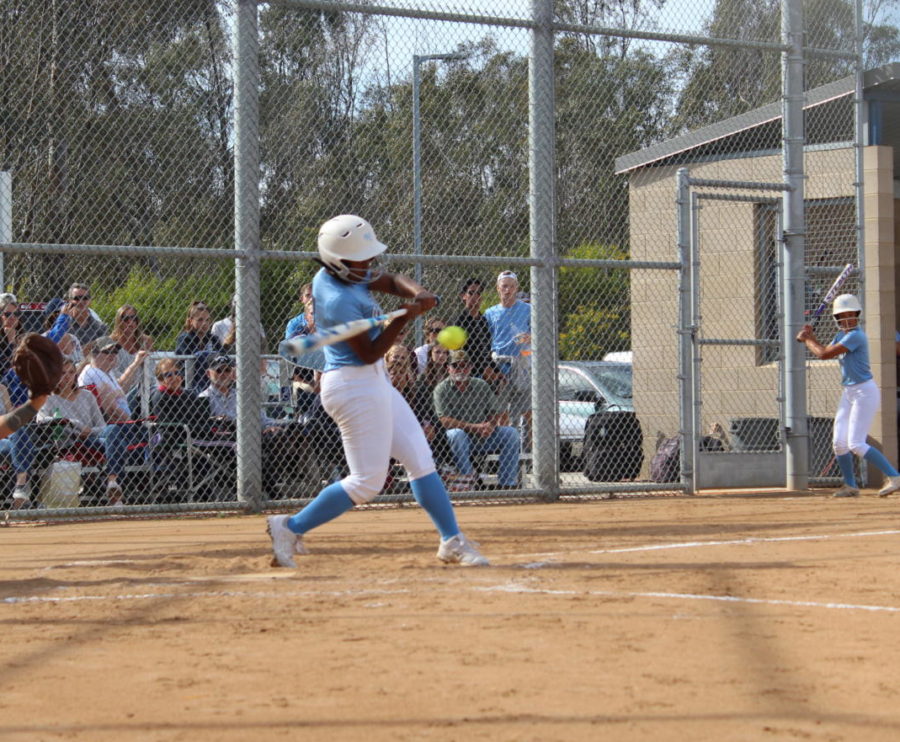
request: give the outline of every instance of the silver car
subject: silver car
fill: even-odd
[[[634,411],[632,392],[632,363],[605,361],[560,361],[558,367],[560,450],[560,462],[562,470],[569,471],[580,468],[586,422],[589,416],[599,410]]]

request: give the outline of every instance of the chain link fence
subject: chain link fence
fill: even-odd
[[[310,292],[317,227],[338,212],[362,214],[389,247],[388,268],[414,276],[443,299],[439,307],[413,324],[386,358],[386,371],[419,419],[454,498],[488,501],[678,493],[695,485],[684,478],[685,452],[657,457],[657,445],[694,426],[732,451],[744,418],[782,419],[783,394],[776,368],[783,360],[779,195],[755,191],[752,201],[704,200],[697,205],[697,265],[678,253],[675,174],[683,166],[698,178],[780,183],[783,26],[778,2],[507,3],[496,5],[409,2],[381,5],[295,0],[266,4],[212,0],[40,3],[2,2],[0,85],[0,280],[4,289],[4,348],[24,330],[54,331],[73,364],[72,376],[36,424],[7,442],[3,507],[13,519],[111,511],[85,509],[121,506],[132,512],[294,506],[348,472],[338,431],[319,401],[322,354],[285,358],[279,342],[317,329]],[[858,132],[854,94],[816,93],[857,72],[854,3],[806,1],[807,123],[806,221],[807,309],[845,262],[859,263]],[[692,325],[697,337],[736,341],[698,346],[697,415],[684,408],[686,379],[678,348]],[[884,64],[897,49],[897,31],[880,17],[865,18],[867,64]],[[810,415],[827,417],[833,380],[811,368]],[[410,498],[406,472],[392,461],[379,503]],[[437,345],[435,330],[454,324],[469,331],[463,357]],[[700,305],[692,324],[683,313],[684,281],[696,267]],[[735,312],[734,275],[746,276],[743,309]],[[22,395],[9,378],[10,406]]]

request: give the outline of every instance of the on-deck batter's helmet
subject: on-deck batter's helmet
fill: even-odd
[[[847,312],[856,312],[858,317],[861,314],[862,308],[858,299],[855,295],[849,294],[842,294],[834,299],[832,313],[833,316]]]
[[[319,233],[317,243],[320,260],[326,268],[339,278],[350,283],[369,283],[382,273],[374,261],[368,274],[364,279],[354,275],[344,261],[360,261],[376,257],[388,248],[378,240],[371,225],[364,219],[351,213],[334,217],[323,224]]]

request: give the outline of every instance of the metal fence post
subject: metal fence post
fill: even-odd
[[[532,440],[533,462],[536,486],[544,492],[547,499],[557,499],[559,494],[559,447],[558,414],[556,402],[558,345],[556,309],[557,305],[555,251],[555,148],[554,95],[553,0],[533,0],[532,11],[536,25],[531,34],[531,54],[529,62],[529,159],[531,256],[545,261],[543,265],[531,267],[532,383],[533,414],[532,423]]]
[[[808,485],[808,432],[806,386],[806,348],[794,340],[804,321],[805,275],[804,151],[803,30],[802,0],[782,0],[782,41],[792,48],[782,55],[783,73],[782,119],[783,129],[783,180],[787,188],[784,194],[784,279],[785,313],[783,338],[785,361],[785,410],[786,486],[794,490],[806,490]]]
[[[693,355],[693,334],[695,329],[692,323],[693,313],[691,255],[691,204],[688,168],[680,168],[676,173],[677,241],[678,257],[681,264],[679,275],[679,319],[678,334],[679,384],[680,398],[679,411],[681,480],[687,494],[693,494],[697,491],[693,465],[694,435],[693,430],[694,402]]]
[[[12,176],[10,171],[0,171],[0,244],[12,242]],[[0,252],[0,291],[6,291],[5,270],[5,253]]]
[[[235,260],[235,309],[237,372],[237,498],[258,510],[262,501],[261,390],[259,381],[260,335],[260,252],[259,167],[260,160],[259,137],[259,66],[258,13],[256,0],[237,0],[234,27],[234,184],[235,248],[246,250],[246,256]]]

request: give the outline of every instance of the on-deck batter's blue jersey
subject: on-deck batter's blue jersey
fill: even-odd
[[[340,281],[323,268],[316,273],[312,283],[315,323],[317,328],[329,328],[342,323],[374,317],[383,313],[378,303],[373,297],[367,284],[351,284]],[[345,340],[324,348],[326,372],[343,366],[358,366],[365,365]],[[374,339],[382,331],[378,328],[372,328],[369,332],[369,338]]]
[[[870,367],[867,337],[861,328],[857,327],[847,332],[838,332],[831,344],[840,344],[847,348],[848,352],[838,357],[842,373],[841,385],[847,386],[861,383],[873,378]]]

